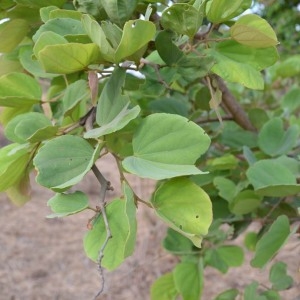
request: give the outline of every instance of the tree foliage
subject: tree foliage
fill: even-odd
[[[229,268],[243,265],[244,257],[243,248],[226,243],[245,231],[252,222],[259,221],[261,225],[260,231],[248,233],[245,239],[245,246],[254,252],[251,263],[254,268],[263,268],[277,253],[294,231],[289,228],[295,221],[299,221],[300,164],[299,160],[300,102],[296,76],[300,73],[300,57],[296,55],[280,61],[277,49],[278,41],[274,30],[264,17],[277,18],[277,6],[259,15],[243,13],[251,6],[252,1],[197,0],[193,1],[53,0],[7,0],[0,3],[0,14],[3,21],[0,25],[0,103],[2,107],[0,116],[6,138],[12,142],[0,150],[0,190],[5,192],[15,204],[22,205],[30,199],[29,174],[36,170],[36,183],[57,193],[47,202],[53,213],[47,217],[63,217],[89,209],[95,212],[84,240],[84,248],[87,256],[104,268],[114,270],[133,252],[136,238],[136,208],[144,204],[170,227],[162,244],[166,250],[180,257],[180,261],[174,269],[156,280],[150,291],[152,300],[183,298],[189,300],[200,298],[204,287],[203,271],[208,265],[225,274]],[[235,299],[239,293],[244,293],[244,299],[279,299],[278,291],[289,288],[293,283],[284,263],[276,263],[270,271],[271,288],[262,292],[257,290],[258,283],[252,282],[243,292],[232,289],[223,292],[216,299]],[[108,153],[114,156],[120,175],[122,195],[106,204],[106,192],[112,188],[95,163]],[[87,196],[81,191],[69,191],[92,170],[99,182],[99,206],[91,207]],[[126,180],[126,173],[159,181],[151,199],[140,199]],[[287,34],[277,28],[280,36]],[[231,229],[224,230],[224,223]]]

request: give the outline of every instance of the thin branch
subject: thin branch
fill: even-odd
[[[100,289],[94,298],[95,300],[102,293],[104,289],[105,281],[103,271],[103,269],[101,265],[103,257],[104,257],[104,251],[107,245],[109,240],[112,236],[105,208],[105,200],[106,192],[109,190],[113,190],[113,189],[110,184],[110,182],[106,180],[100,171],[96,166],[97,165],[93,165],[92,170],[94,174],[99,182],[101,186],[100,189],[99,197],[100,199],[99,204],[100,212],[103,218],[104,223],[106,230],[106,238],[102,246],[99,251],[98,256],[97,262],[98,264],[98,270],[100,275],[101,281],[101,287]]]
[[[203,124],[208,123],[219,122],[219,119],[217,118],[200,118],[194,121],[197,124]],[[230,121],[234,120],[232,116],[222,116],[222,120],[225,121]]]
[[[226,109],[232,116],[235,122],[244,129],[246,130],[255,132],[257,130],[256,129],[252,124],[244,110],[227,87],[223,80],[218,76],[214,75],[214,79],[215,78],[219,88],[222,93],[222,102]]]

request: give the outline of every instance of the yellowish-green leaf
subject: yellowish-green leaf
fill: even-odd
[[[279,44],[277,39],[276,34],[268,22],[257,15],[250,14],[241,17],[231,28],[230,30],[232,38],[239,43],[252,47],[265,48]]]

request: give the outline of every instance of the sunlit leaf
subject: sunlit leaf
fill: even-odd
[[[51,45],[47,46],[40,51],[38,56],[38,60],[45,71],[52,73],[63,74],[67,74],[82,70],[86,68],[90,64],[96,61],[98,57],[98,50],[96,45],[94,44],[67,43],[67,44]]]
[[[237,20],[235,24],[231,27],[230,32],[233,39],[239,43],[252,47],[264,48],[272,46],[277,46],[278,42],[276,34],[268,22],[257,15],[252,14],[248,14],[241,17]]]
[[[209,196],[201,188],[185,178],[176,178],[178,179],[173,179],[165,183],[159,187],[151,201],[156,212],[170,227],[179,232],[191,240],[195,246],[200,247],[203,236],[207,234],[210,225],[212,221],[212,205]]]
[[[195,161],[208,149],[210,143],[210,139],[203,129],[194,123],[189,121],[185,118],[180,116],[161,113],[157,113],[145,118],[137,130],[132,142],[133,146],[134,156],[128,157],[123,161],[123,165],[126,170],[141,177],[146,177],[156,179],[170,178],[179,176],[204,173],[194,166]]]

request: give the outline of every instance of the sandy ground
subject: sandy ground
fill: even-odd
[[[86,258],[83,251],[82,238],[87,230],[86,225],[91,213],[87,212],[61,219],[48,219],[44,217],[51,212],[45,203],[53,194],[34,185],[32,201],[28,202],[23,208],[17,208],[10,203],[4,194],[0,194],[1,207],[0,214],[0,300],[80,300],[93,299],[100,285],[100,281],[96,265]],[[160,246],[161,240],[164,235],[165,227],[153,214],[151,210],[140,206],[138,213],[138,240],[135,254],[126,260],[120,268],[112,272],[105,272],[105,292],[97,299],[112,300],[145,300],[149,299],[149,289],[155,278],[172,269],[177,259],[165,252]],[[254,279],[268,286],[268,269],[263,271],[255,270],[248,265],[251,255],[247,254],[247,263],[241,268],[232,269],[229,273],[222,275],[217,271],[209,268],[205,271],[206,277],[203,300],[210,300],[221,291],[230,288],[242,288]],[[294,277],[295,283],[294,287],[282,293],[282,300],[300,300],[300,242],[296,238],[287,244],[283,251],[275,260],[282,260],[289,264],[289,273]],[[107,159],[98,166],[113,184],[115,191],[111,193],[110,198],[117,197],[119,189],[117,177],[112,159]],[[97,202],[97,182],[90,173],[79,187],[89,194],[92,204]],[[152,190],[153,182],[131,178],[132,183],[138,195],[147,198]],[[242,238],[236,242],[241,244]]]

